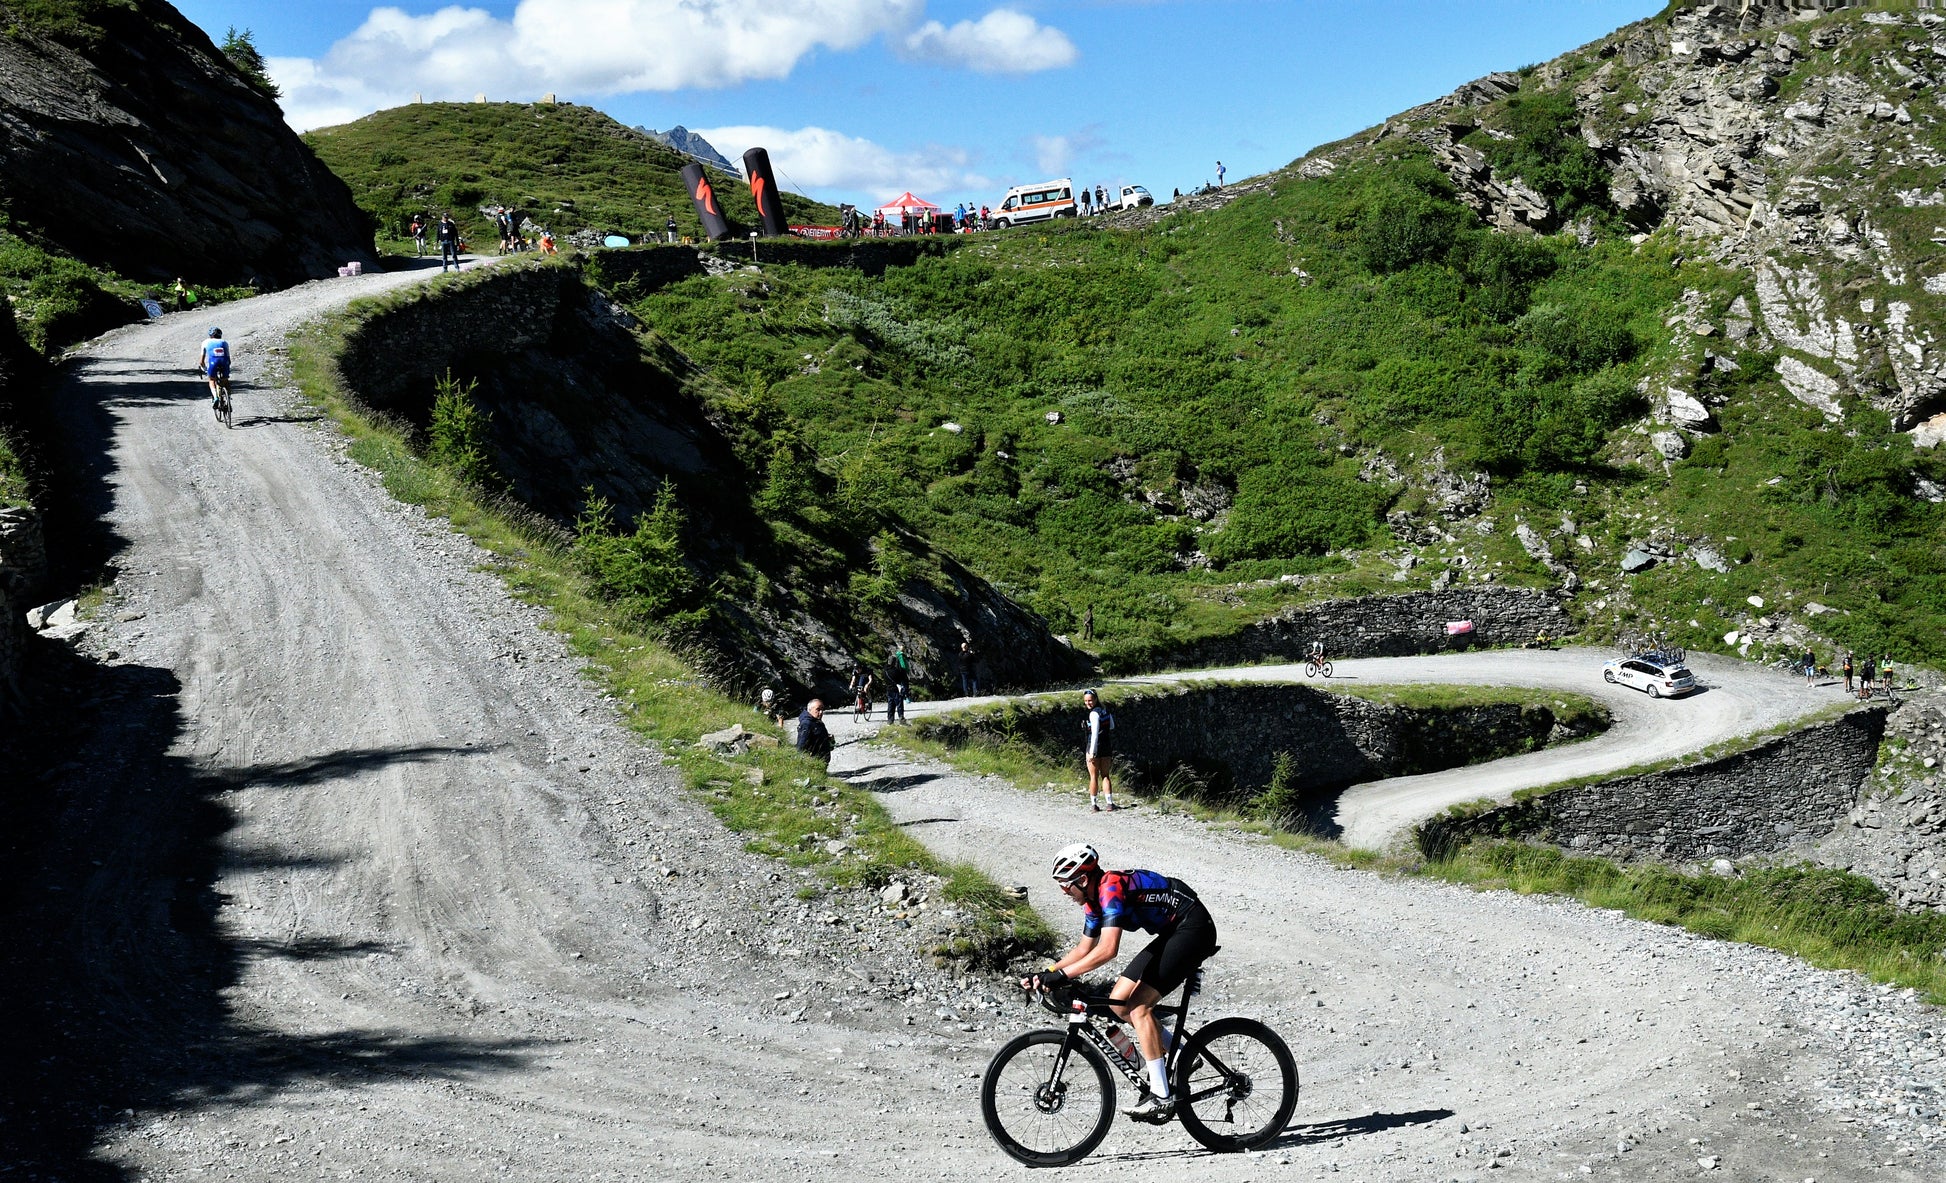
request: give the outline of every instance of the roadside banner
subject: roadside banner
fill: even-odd
[[[766,148],[754,147],[743,153],[744,168],[758,212],[763,234],[768,237],[778,237],[787,233],[787,226],[772,166]]]
[[[720,241],[730,236],[729,224],[723,215],[720,202],[701,164],[692,162],[683,166],[680,175],[691,197],[705,237],[712,241]]]

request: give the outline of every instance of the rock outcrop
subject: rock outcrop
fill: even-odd
[[[685,385],[696,371],[685,357],[636,334],[633,320],[569,266],[508,264],[452,284],[416,291],[362,322],[337,360],[345,385],[372,408],[424,429],[441,375],[478,381],[475,403],[491,417],[493,465],[515,499],[564,531],[572,527],[590,490],[609,501],[623,527],[649,508],[665,483],[673,483],[686,516],[685,555],[705,585],[718,580],[747,587],[746,558],[768,574],[754,589],[716,597],[709,625],[685,654],[714,684],[738,691],[764,684],[793,694],[838,693],[857,659],[879,660],[888,645],[903,644],[916,687],[958,693],[958,644],[969,638],[983,667],[982,687],[1028,688],[1087,675],[1091,663],[1052,634],[1046,622],[946,555],[928,553],[939,578],[905,578],[877,620],[856,598],[848,577],[874,570],[877,542],[870,537],[824,538],[796,549],[781,544],[751,503],[763,477],[747,470],[731,443],[729,431]],[[922,540],[905,538],[914,555],[928,552]]]
[[[166,281],[180,274],[201,282],[282,284],[323,276],[350,260],[376,264],[370,227],[346,188],[286,126],[276,103],[231,65],[201,31],[161,0],[132,0],[125,4],[93,6],[89,19],[99,24],[101,36],[56,39],[18,22],[0,40],[0,190],[14,219],[66,254],[137,279]]]

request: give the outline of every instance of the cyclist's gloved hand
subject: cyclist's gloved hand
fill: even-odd
[[[1042,992],[1050,992],[1068,983],[1070,979],[1066,972],[1057,968],[1050,968],[1034,975],[1030,979],[1033,989]]]

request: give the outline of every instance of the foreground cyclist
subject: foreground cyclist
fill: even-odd
[[[213,406],[220,400],[220,384],[229,378],[231,359],[230,345],[223,339],[221,328],[212,327],[201,347],[201,357],[198,370],[207,379]]]
[[[1149,1073],[1148,1089],[1125,1113],[1139,1120],[1162,1121],[1174,1111],[1163,1037],[1153,1009],[1162,997],[1177,989],[1217,949],[1217,930],[1208,912],[1185,883],[1148,870],[1104,870],[1094,847],[1078,842],[1057,852],[1051,874],[1057,883],[1084,911],[1083,935],[1078,944],[1046,970],[1022,980],[1024,989],[1047,989],[1079,977],[1116,959],[1124,930],[1144,930],[1156,937],[1128,963],[1109,995],[1120,1003],[1115,1012],[1132,1025]]]

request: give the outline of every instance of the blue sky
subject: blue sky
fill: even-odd
[[[426,99],[533,99],[546,92],[601,108],[627,124],[700,130],[733,159],[754,142],[767,145],[791,189],[874,205],[908,187],[937,202],[996,201],[1007,185],[1062,174],[1090,184],[1144,183],[1161,196],[1211,180],[1219,158],[1233,180],[1270,169],[1485,73],[1547,59],[1662,8],[1661,0],[672,0],[494,0],[462,6],[405,0],[382,7],[350,0],[177,0],[184,14],[219,40],[226,26],[250,27],[286,93],[285,112],[299,128],[343,121],[423,94]]]

